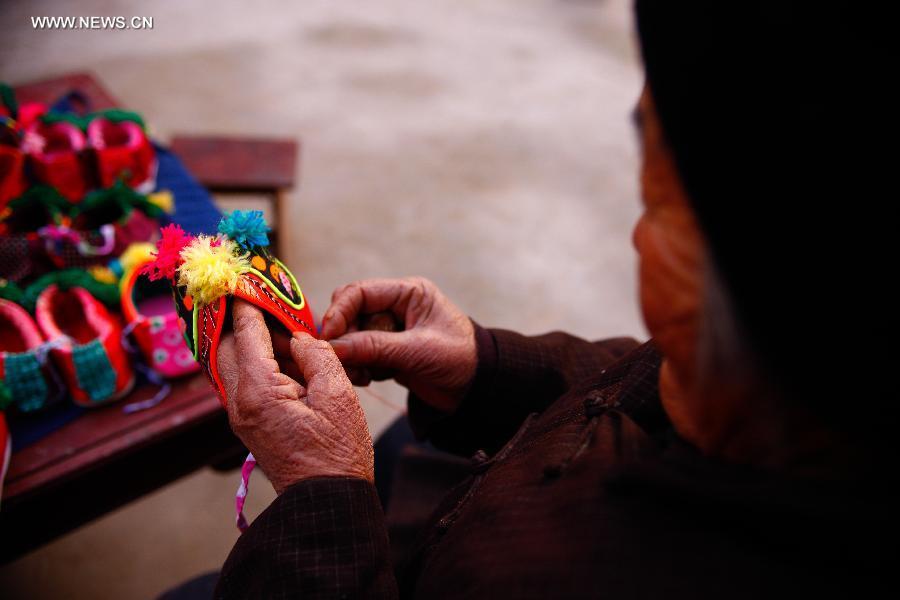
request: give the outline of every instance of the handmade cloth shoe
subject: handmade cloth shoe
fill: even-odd
[[[236,211],[220,221],[218,236],[190,236],[174,224],[163,229],[154,261],[144,269],[151,280],[167,279],[172,284],[178,313],[185,324],[185,336],[194,355],[215,387],[224,406],[227,400],[225,390],[218,373],[217,352],[222,333],[231,328],[231,312],[232,298],[240,298],[256,306],[269,316],[270,325],[283,327],[289,332],[303,331],[316,336],[312,313],[294,276],[268,249],[268,227],[263,220],[261,211]]]
[[[5,390],[7,403],[15,405],[21,412],[30,412],[38,410],[60,398],[63,391],[55,377],[47,360],[47,351],[51,348],[45,341],[32,317],[19,304],[0,298],[0,384]]]
[[[50,352],[67,385],[74,402],[81,406],[92,407],[119,399],[128,393],[134,384],[134,374],[122,344],[122,329],[105,307],[84,288],[72,287],[64,290],[55,284],[44,289],[36,299],[36,320],[45,338],[55,346]]]
[[[143,271],[145,265],[154,262],[151,253],[153,246],[146,244],[133,244],[122,258],[122,262],[132,262],[124,270],[121,287],[121,302],[123,315],[148,365],[165,377],[172,378],[197,372],[201,367],[186,344],[184,323],[173,304],[171,287],[163,280],[151,281]],[[143,257],[128,261],[126,256],[145,252],[143,247],[149,247]]]
[[[48,122],[37,120],[26,129],[21,149],[28,155],[34,176],[39,181],[55,187],[61,194],[71,202],[79,202],[93,185],[92,177],[82,154],[86,146],[86,140],[81,130],[73,124],[64,121]]]
[[[158,229],[158,220],[164,212],[152,199],[131,189],[121,182],[109,188],[89,193],[79,205],[71,207],[66,218],[37,229],[44,242],[46,254],[57,268],[82,267],[106,263],[112,258],[120,255],[131,243],[153,239]]]
[[[150,193],[154,188],[155,184],[157,164],[154,150],[140,124],[130,120],[113,121],[104,117],[97,117],[87,125],[87,138],[96,158],[98,180],[101,187],[108,187],[121,180],[131,187],[143,193]]]

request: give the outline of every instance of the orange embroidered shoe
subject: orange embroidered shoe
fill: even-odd
[[[173,286],[176,308],[184,325],[185,337],[194,357],[204,368],[224,406],[227,400],[217,367],[217,352],[222,333],[231,327],[231,304],[234,297],[240,298],[258,307],[270,317],[269,322],[282,326],[289,332],[303,331],[316,336],[312,312],[294,276],[268,249],[268,227],[263,220],[261,211],[236,211],[222,218],[217,236],[188,236],[176,224],[163,228],[154,261],[144,270],[152,280],[168,279]]]

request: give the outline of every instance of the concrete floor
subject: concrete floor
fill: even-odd
[[[0,4],[0,78],[16,84],[73,70],[92,69],[129,107],[144,113],[156,137],[165,140],[176,132],[292,136],[303,140],[302,186],[291,195],[286,258],[319,315],[335,287],[358,278],[418,274],[431,278],[480,323],[533,333],[562,328],[592,338],[623,334],[645,337],[636,302],[635,261],[629,234],[638,213],[636,140],[628,116],[642,85],[628,0],[397,0],[342,4],[329,0],[231,2],[204,0],[133,3],[115,0],[43,1],[6,0]],[[179,580],[219,566],[237,537],[230,522],[236,475],[205,472],[193,475],[78,530],[0,570],[0,596],[7,598],[151,598]],[[29,16],[133,15],[154,17],[151,31],[34,31]],[[396,415],[405,395],[397,385],[385,383],[360,394],[375,434]],[[258,514],[274,495],[261,477],[251,495],[249,514]]]

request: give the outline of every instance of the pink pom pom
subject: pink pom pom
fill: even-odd
[[[171,280],[175,280],[176,272],[181,263],[180,251],[194,238],[184,232],[182,228],[175,224],[171,224],[161,229],[161,237],[157,244],[157,250],[154,254],[155,260],[143,267],[142,273],[147,275],[150,280],[154,281],[166,278]]]

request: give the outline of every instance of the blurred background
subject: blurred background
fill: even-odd
[[[643,84],[629,0],[374,0],[366,3],[329,0],[235,1],[4,0],[0,5],[0,79],[15,85],[76,71],[90,71],[130,109],[143,114],[155,139],[165,142],[178,133],[291,137],[301,142],[297,186],[287,194],[281,229],[283,258],[297,276],[317,316],[327,308],[333,288],[360,278],[419,275],[431,278],[478,323],[536,333],[560,328],[588,338],[622,335],[646,337],[639,315],[630,232],[639,212],[636,139],[629,116]],[[184,579],[220,566],[238,535],[232,524],[237,472],[221,474],[207,468],[89,524],[0,569],[0,596],[7,598],[151,598]],[[152,16],[153,30],[123,31],[34,30],[30,16]],[[403,410],[405,391],[390,382],[359,393],[375,436]],[[257,515],[275,495],[260,474],[253,481],[247,516]]]

